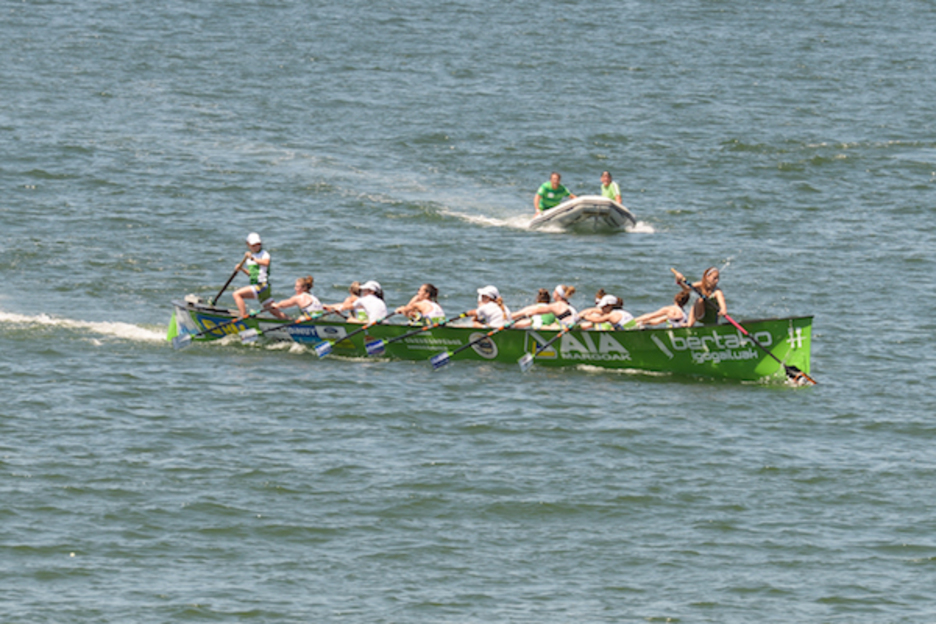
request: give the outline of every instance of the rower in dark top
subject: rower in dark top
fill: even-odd
[[[727,309],[724,294],[718,286],[720,275],[719,270],[713,266],[705,270],[701,280],[691,285],[698,290],[708,299],[708,305],[703,298],[697,297],[690,309],[688,320],[685,326],[692,327],[696,322],[700,322],[704,325],[711,325],[719,323],[719,317],[724,317],[727,313]],[[682,274],[675,272],[677,284],[681,285],[687,281]]]

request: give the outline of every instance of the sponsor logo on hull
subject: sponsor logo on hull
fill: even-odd
[[[628,361],[632,359],[628,350],[624,347],[608,332],[580,332],[578,338],[571,333],[564,334],[559,341],[559,350],[562,358],[569,360],[596,361]]]
[[[683,337],[674,335],[672,331],[666,332],[667,340],[661,339],[656,333],[650,338],[669,359],[675,358],[675,352],[688,352],[694,363],[701,364],[708,362],[716,364],[725,361],[740,361],[756,359],[760,356],[759,352],[753,348],[753,342],[739,331],[732,333],[721,334],[714,330],[707,334],[703,330],[693,335]],[[773,345],[773,337],[767,330],[752,334],[752,336],[762,347],[768,348]]]
[[[229,319],[219,320],[215,318],[203,316],[198,316],[196,325],[200,325],[203,330],[209,335],[216,337],[223,337],[226,335],[238,334],[248,328],[247,324],[241,320],[230,324]],[[195,334],[202,330],[196,329]],[[183,324],[188,328],[188,323]]]
[[[493,359],[497,357],[498,351],[497,345],[489,338],[485,338],[472,345],[472,348],[477,354],[486,359]],[[469,337],[469,342],[474,341],[486,335],[483,333],[472,333]]]
[[[340,341],[348,334],[343,326],[311,326],[297,325],[286,330],[290,336],[300,342],[312,339],[335,341]]]

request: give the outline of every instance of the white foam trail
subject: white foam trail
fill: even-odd
[[[626,229],[629,232],[635,233],[650,234],[655,233],[655,230],[652,225],[646,222],[641,221],[637,221],[635,225]]]
[[[103,336],[111,336],[127,340],[145,342],[164,342],[166,337],[165,328],[158,331],[144,328],[133,324],[118,322],[89,322],[55,318],[45,314],[41,314],[33,316],[10,313],[0,311],[0,324],[6,324],[24,326],[54,327],[77,330],[90,331]]]
[[[530,215],[519,215],[503,219],[488,217],[481,215],[472,215],[450,210],[441,210],[439,214],[457,218],[473,224],[491,227],[506,227],[525,230],[529,229]]]

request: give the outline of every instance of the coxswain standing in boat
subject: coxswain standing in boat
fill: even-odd
[[[524,311],[513,314],[515,319],[523,315],[545,315],[550,314],[554,315],[556,321],[563,326],[569,326],[578,321],[578,315],[574,307],[573,308],[569,302],[570,297],[575,293],[575,287],[560,284],[556,286],[552,294],[553,299],[552,303],[540,304],[524,309]]]
[[[629,329],[635,327],[634,318],[632,314],[623,309],[624,301],[615,296],[606,294],[596,303],[596,309],[591,309],[583,313],[582,317],[588,322],[582,324],[582,328],[605,331]]]
[[[565,186],[561,184],[561,175],[557,172],[552,172],[549,181],[542,184],[538,190],[534,197],[535,213],[539,214],[544,211],[553,208],[558,205],[567,198],[576,198],[577,196],[569,191]]]
[[[466,315],[474,318],[473,323],[473,327],[484,327],[499,328],[504,326],[507,321],[511,318],[510,310],[505,306],[497,288],[491,284],[477,290],[479,306],[474,310],[467,311]]]
[[[686,327],[692,327],[696,322],[700,322],[704,325],[711,325],[719,323],[719,317],[724,317],[727,313],[725,298],[723,293],[718,286],[720,275],[719,269],[710,266],[704,273],[701,280],[692,284],[709,300],[708,305],[702,297],[697,297],[690,309]],[[685,277],[678,272],[674,272],[676,277],[677,284],[683,285],[686,281]]]
[[[396,313],[405,315],[413,324],[425,324],[442,323],[446,321],[443,309],[438,302],[438,289],[430,283],[424,283],[409,303],[396,309]]]
[[[250,285],[240,288],[232,294],[241,317],[246,317],[246,299],[257,299],[264,309],[269,309],[273,302],[269,280],[271,261],[271,256],[268,251],[262,249],[262,242],[258,233],[250,233],[246,240],[249,250],[245,255],[246,260],[243,266],[239,265],[239,270],[247,274],[250,280]]]
[[[604,171],[601,175],[601,196],[606,198],[611,199],[619,204],[621,203],[621,195],[619,185],[613,181],[610,172]]]
[[[384,301],[384,296],[382,288],[378,282],[371,280],[361,285],[361,295],[353,304],[353,314],[348,318],[348,322],[364,324],[382,320],[388,316],[388,309]]]
[[[318,298],[311,294],[311,290],[314,284],[314,279],[311,275],[296,280],[294,287],[296,294],[289,298],[272,304],[269,309],[272,314],[276,317],[284,320],[290,318],[280,310],[295,306],[300,308],[301,313],[311,318],[321,315],[324,310],[324,308]]]

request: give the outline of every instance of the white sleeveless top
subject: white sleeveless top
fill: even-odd
[[[324,310],[323,306],[319,300],[319,299],[310,293],[304,293],[304,303],[301,303],[299,307],[304,314],[311,315],[316,312],[320,312]]]
[[[373,322],[385,318],[388,314],[388,309],[384,301],[375,295],[371,294],[363,297],[359,297],[355,303],[353,308],[355,313],[362,312],[367,322]],[[358,314],[359,318],[362,315]]]

